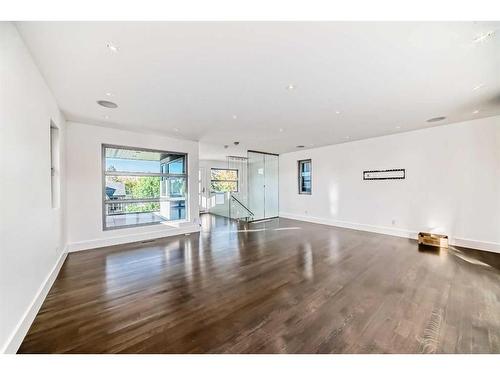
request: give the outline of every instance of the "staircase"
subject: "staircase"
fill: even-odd
[[[241,201],[236,195],[236,194],[231,192],[229,195],[229,202],[228,207],[229,205],[228,216],[229,218],[234,219],[240,221],[248,222],[253,220],[254,216],[253,212],[245,205]]]

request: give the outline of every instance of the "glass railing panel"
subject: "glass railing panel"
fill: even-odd
[[[232,219],[243,220],[248,221],[253,220],[253,212],[250,211],[237,197],[237,196],[232,194],[230,197],[229,206],[229,215]]]

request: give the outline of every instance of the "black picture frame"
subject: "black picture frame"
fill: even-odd
[[[363,171],[363,180],[401,180],[406,178],[406,173],[405,169],[400,168],[402,169],[393,169],[379,170],[375,170]],[[370,172],[371,173],[390,172],[401,172],[402,171],[404,176],[400,177],[369,177]]]

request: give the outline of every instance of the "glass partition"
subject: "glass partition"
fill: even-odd
[[[265,208],[265,217],[268,218],[275,217],[279,216],[279,187],[278,182],[279,178],[278,174],[279,168],[279,158],[277,155],[273,155],[265,154],[264,163],[265,161],[264,172],[264,176],[265,184],[264,188]]]
[[[264,153],[253,151],[248,151],[248,208],[254,213],[253,220],[258,220],[276,217],[279,215],[279,185],[278,181],[279,159],[278,155]]]

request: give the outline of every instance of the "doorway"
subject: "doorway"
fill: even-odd
[[[198,183],[199,205],[199,212],[202,213],[208,212],[209,208],[209,192],[208,194],[209,189],[207,185],[207,170],[204,166],[199,168]]]

